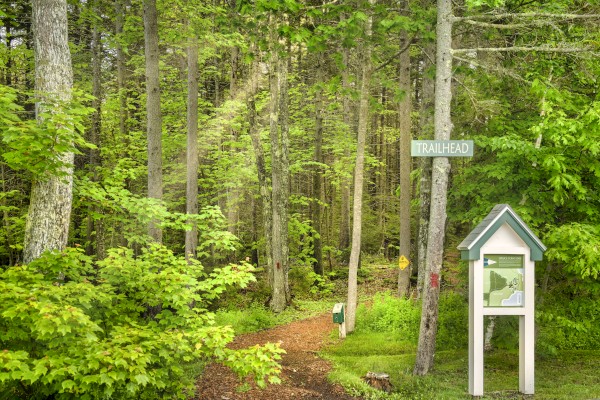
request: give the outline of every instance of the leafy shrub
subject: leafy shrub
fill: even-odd
[[[458,293],[451,291],[445,291],[440,294],[438,322],[438,331],[436,341],[438,348],[443,348],[444,350],[466,348],[468,347],[468,299]]]
[[[275,316],[270,312],[260,305],[254,304],[249,309],[221,310],[217,311],[215,315],[215,320],[218,325],[228,325],[232,327],[237,335],[238,334],[252,332],[267,329],[275,325],[276,321]]]
[[[362,329],[377,332],[392,332],[412,343],[417,344],[419,334],[421,310],[421,304],[409,299],[395,297],[391,292],[382,292],[375,295],[371,308],[361,304],[358,308],[356,325],[357,329]],[[437,347],[447,349],[466,348],[468,344],[468,305],[463,296],[453,292],[442,292],[440,296],[438,322]]]
[[[334,273],[329,273],[324,275],[320,275],[314,272],[311,267],[297,266],[291,268],[289,275],[290,281],[295,293],[306,295],[313,298],[320,298],[324,296],[331,295],[335,288],[335,283],[330,280],[334,275]]]
[[[153,245],[136,259],[131,250],[122,248],[109,251],[108,258],[95,264],[79,249],[48,253],[26,266],[9,267],[0,274],[0,376],[0,392],[8,393],[14,398],[98,399],[111,397],[122,399],[184,398],[192,393],[194,385],[192,370],[197,369],[198,364],[213,359],[228,366],[241,375],[253,375],[258,385],[278,381],[279,366],[275,363],[282,351],[275,344],[236,351],[225,347],[233,338],[232,328],[215,325],[214,315],[206,310],[208,304],[231,285],[244,286],[253,279],[252,266],[246,263],[218,268],[207,275],[198,261],[190,263],[161,246]]]
[[[411,300],[397,297],[386,291],[375,295],[370,309],[362,304],[358,307],[356,323],[356,328],[373,331],[379,331],[393,332],[411,342],[417,343],[420,321],[420,308]]]

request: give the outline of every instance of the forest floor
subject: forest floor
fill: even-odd
[[[232,345],[233,348],[243,348],[268,342],[279,343],[286,352],[282,357],[281,363],[282,369],[281,378],[283,383],[276,385],[268,385],[266,389],[261,389],[248,382],[240,382],[236,375],[227,368],[219,364],[212,364],[207,367],[197,385],[198,400],[267,400],[300,399],[343,400],[358,399],[347,394],[341,386],[330,383],[327,378],[331,367],[329,363],[318,356],[318,352],[329,339],[331,333],[337,326],[332,321],[331,314],[324,314],[319,316],[297,321],[270,329],[236,337]]]

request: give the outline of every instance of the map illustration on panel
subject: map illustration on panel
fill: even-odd
[[[524,276],[524,255],[491,255],[484,255],[484,306],[489,307],[520,307],[524,306],[523,278]]]

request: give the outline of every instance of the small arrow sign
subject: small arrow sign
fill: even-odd
[[[403,270],[409,266],[410,262],[404,255],[401,255],[399,259],[399,267],[402,271]]]

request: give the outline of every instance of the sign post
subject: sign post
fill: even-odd
[[[474,396],[483,396],[484,356],[484,315],[519,315],[519,391],[524,394],[534,394],[534,352],[535,348],[534,311],[535,261],[540,261],[546,248],[508,204],[501,204],[494,207],[488,215],[461,243],[458,248],[461,252],[461,259],[469,261],[469,393]]]

